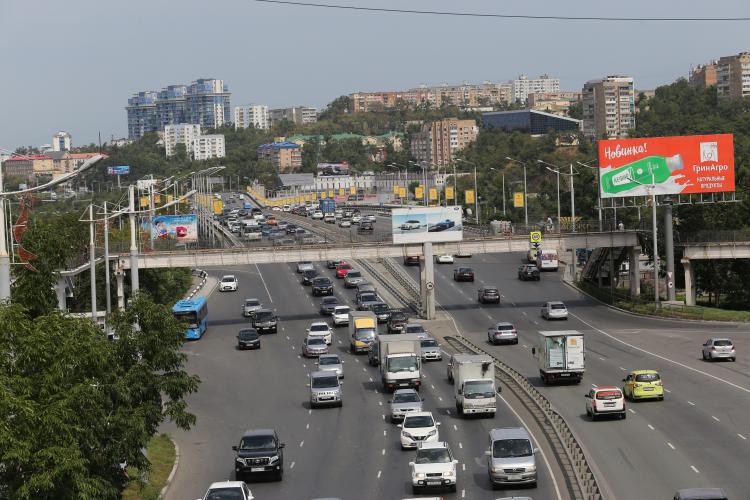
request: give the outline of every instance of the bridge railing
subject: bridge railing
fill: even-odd
[[[702,230],[696,231],[680,230],[674,232],[674,241],[676,245],[709,243],[745,243],[750,242],[750,228],[742,228],[733,230]]]

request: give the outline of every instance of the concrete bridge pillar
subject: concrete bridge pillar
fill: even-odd
[[[639,257],[641,252],[641,248],[637,246],[628,247],[629,278],[630,286],[630,295],[633,300],[640,296],[640,272]]]
[[[58,304],[58,309],[62,311],[67,310],[66,297],[66,283],[64,277],[60,277],[57,282],[55,286],[55,290]]]
[[[434,260],[432,246],[432,242],[427,242],[423,244],[423,256],[420,275],[420,295],[423,309],[422,311],[423,319],[431,320],[435,318],[435,297]]]
[[[696,292],[694,271],[690,259],[684,258],[681,261],[684,269],[685,287],[686,296],[685,301],[687,306],[692,306],[696,305]]]
[[[125,306],[124,287],[124,272],[121,268],[115,271],[116,285],[117,303],[118,309],[122,310]]]

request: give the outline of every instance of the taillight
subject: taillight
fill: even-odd
[[[592,399],[592,408],[595,409],[596,409],[597,405],[597,403],[596,399]]]

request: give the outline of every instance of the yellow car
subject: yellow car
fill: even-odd
[[[640,399],[655,399],[664,400],[664,391],[661,378],[658,372],[654,370],[637,370],[629,373],[627,377],[623,379],[624,384],[623,388],[623,392],[626,398],[633,400]]]

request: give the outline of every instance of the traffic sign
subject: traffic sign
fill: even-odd
[[[434,283],[432,282],[428,282],[426,283],[426,287],[428,290],[432,290],[434,287]]]
[[[541,231],[533,231],[529,233],[529,238],[531,243],[541,243],[542,239],[542,235]]]

